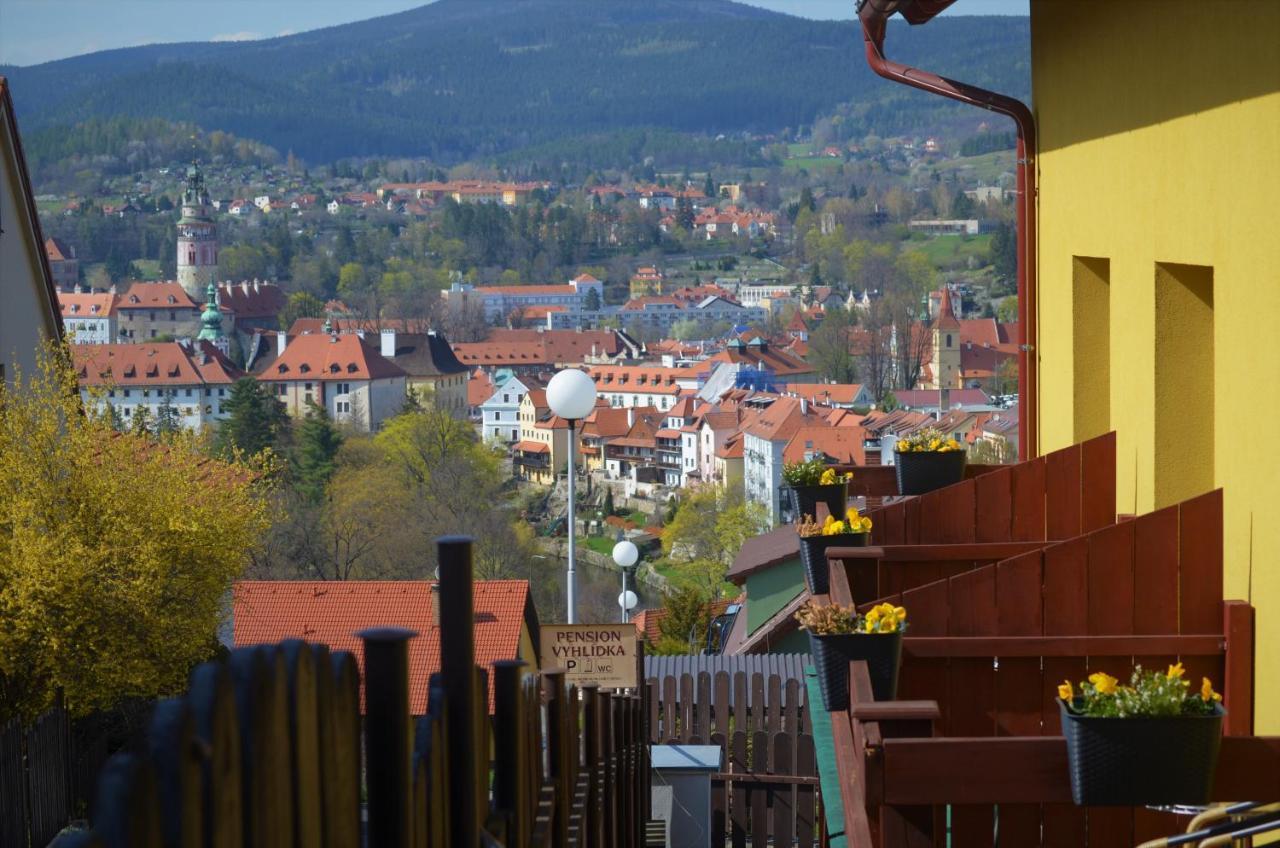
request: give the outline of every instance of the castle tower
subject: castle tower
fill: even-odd
[[[211,202],[198,165],[193,163],[188,170],[187,183],[181,201],[181,217],[178,223],[177,254],[177,271],[178,281],[189,296],[198,303],[208,285],[216,284],[218,245],[216,227],[210,212]]]
[[[960,324],[953,311],[950,293],[944,288],[941,293],[941,299],[938,316],[933,325],[932,332],[932,372],[933,380],[930,387],[936,389],[961,388],[961,375]]]

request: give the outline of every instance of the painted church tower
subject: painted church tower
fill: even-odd
[[[932,327],[932,359],[931,364],[933,380],[930,388],[945,389],[962,388],[960,334],[961,326],[953,310],[950,292],[944,287],[941,293],[941,301],[938,315]]]
[[[178,223],[177,254],[177,271],[178,281],[186,292],[195,302],[200,303],[208,286],[216,285],[218,246],[216,227],[211,215],[211,201],[198,165],[194,164],[188,169],[187,184],[182,197],[181,217]]]

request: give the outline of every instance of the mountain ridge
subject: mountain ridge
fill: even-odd
[[[380,17],[261,41],[197,42],[114,49],[27,67],[5,67],[24,126],[37,129],[114,115],[187,121],[257,139],[312,161],[375,155],[425,156],[444,161],[490,156],[588,133],[648,127],[698,133],[774,132],[802,127],[846,102],[851,116],[882,132],[930,126],[956,114],[939,100],[876,80],[864,63],[861,36],[852,22],[815,22],[725,0],[592,0],[440,0],[432,4]],[[912,29],[895,24],[889,37],[899,58],[947,70],[962,79],[1025,97],[1030,88],[1026,18],[953,18]]]

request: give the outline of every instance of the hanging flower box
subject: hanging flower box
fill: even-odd
[[[819,524],[809,515],[804,515],[797,527],[801,559],[810,593],[816,595],[829,593],[829,572],[825,551],[831,547],[865,547],[868,543],[872,524],[871,519],[860,515],[857,510],[852,508],[847,511],[843,520],[836,520],[829,514],[824,524]]]
[[[817,516],[817,503],[825,504],[830,515],[843,515],[848,498],[848,483],[852,476],[849,472],[841,476],[818,459],[784,464],[782,492],[787,499],[792,515],[798,518],[806,515]]]
[[[826,711],[843,711],[849,708],[849,662],[860,660],[867,664],[876,701],[894,700],[896,696],[906,612],[903,608],[885,604],[878,605],[865,614],[858,614],[854,608],[834,604],[822,605],[809,601],[795,614],[801,628],[808,631],[811,650]]]
[[[897,442],[895,450],[895,466],[899,495],[919,495],[963,481],[967,460],[967,454],[962,445],[954,439],[946,438],[934,428],[924,428]]]
[[[1163,673],[1135,668],[1127,687],[1101,671],[1090,676],[1078,693],[1067,680],[1059,686],[1059,705],[1074,801],[1077,805],[1114,806],[1206,804],[1211,798],[1225,712],[1207,677],[1197,692],[1191,693],[1180,662]]]

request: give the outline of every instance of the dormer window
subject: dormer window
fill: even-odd
[[[135,295],[130,295],[129,300],[130,303],[136,304],[140,302],[139,298]]]
[[[357,363],[351,362],[353,363],[348,363],[347,368],[348,373],[355,373],[358,369]]]
[[[285,364],[278,364],[278,373],[285,374],[288,370],[288,366]]]
[[[300,365],[300,371],[303,373],[309,373],[311,369],[308,363],[304,363]]]
[[[72,304],[70,310],[73,314],[78,312],[79,310],[79,305],[77,304]]]
[[[171,294],[167,298],[167,302],[171,304],[175,304],[176,302],[176,297]]]

